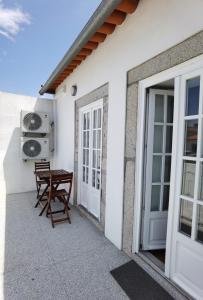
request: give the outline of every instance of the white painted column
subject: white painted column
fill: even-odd
[[[122,233],[123,211],[123,197],[124,175],[124,158],[125,124],[126,96],[126,76],[124,71],[123,75],[119,74],[119,78],[115,77],[110,83],[109,88],[109,96],[108,119],[107,153],[107,176],[106,199],[105,228],[105,236],[115,244],[120,250],[122,245]]]

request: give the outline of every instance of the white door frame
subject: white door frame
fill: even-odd
[[[176,168],[177,152],[176,145],[178,137],[178,121],[180,101],[179,102],[180,84],[180,76],[184,74],[203,67],[203,55],[199,56],[179,65],[145,79],[139,82],[138,97],[137,127],[136,153],[135,182],[134,216],[133,233],[132,253],[138,253],[140,245],[141,219],[142,211],[143,179],[144,151],[145,116],[146,104],[146,89],[152,86],[173,78],[175,79],[174,86],[174,121],[172,149],[171,174],[171,182],[175,182],[176,174],[175,172]],[[167,237],[166,244],[165,276],[170,277],[171,269],[171,260],[172,240],[175,203],[175,189],[173,184],[170,184],[169,208],[168,213]]]
[[[102,97],[101,99],[94,101],[89,104],[84,106],[79,109],[79,125],[78,150],[78,169],[77,188],[77,203],[78,205],[81,204],[80,193],[81,195],[81,187],[82,173],[81,169],[82,157],[82,114],[86,111],[88,111],[92,109],[101,107],[102,109],[102,114],[101,119],[102,117],[102,124],[103,122],[103,98]],[[102,159],[102,136],[103,136],[101,131],[101,161]],[[101,177],[100,178],[100,192],[101,190]],[[99,214],[98,220],[100,221],[100,216]],[[99,175],[101,176],[101,174]],[[103,127],[103,124],[102,125]],[[102,161],[101,162],[102,164]],[[101,195],[100,196],[101,198]]]

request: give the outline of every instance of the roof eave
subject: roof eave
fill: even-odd
[[[39,92],[41,96],[45,93],[55,94],[54,90],[49,90],[49,88],[56,78],[57,78],[58,74],[62,72],[66,67],[80,51],[83,47],[97,31],[105,21],[106,19],[122,1],[123,0],[104,0],[99,6],[96,10],[75,41],[68,51],[66,53],[63,58],[52,73],[46,82],[41,88]]]

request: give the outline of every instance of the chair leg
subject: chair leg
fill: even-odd
[[[46,216],[48,219],[49,214],[49,205],[46,211]]]
[[[65,197],[64,198],[64,210],[66,213],[69,224],[71,224],[71,221],[70,216],[68,210],[68,203]]]
[[[51,217],[51,221],[53,229],[55,227],[54,224],[53,216],[52,213],[51,204],[49,201],[48,205],[47,214],[48,217],[48,212]]]
[[[37,200],[39,197],[41,186],[41,184],[37,184]]]
[[[37,200],[39,196],[39,189],[38,184],[36,184],[37,190],[37,198],[36,196]]]
[[[39,195],[38,199],[35,205],[35,209],[43,199],[43,198],[46,193],[49,186],[49,184],[47,184],[43,192],[42,191],[42,195]]]
[[[69,224],[71,224],[71,221],[70,216],[67,208],[67,211],[66,211]]]

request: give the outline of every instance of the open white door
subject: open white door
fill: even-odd
[[[171,157],[172,145],[173,119],[174,92],[169,90],[160,90],[150,89],[149,94],[148,117],[146,147],[146,155],[145,188],[143,206],[142,235],[142,250],[163,249],[166,245],[167,222],[170,182]]]
[[[203,69],[198,68],[192,72],[189,72],[181,76],[180,87],[180,96],[179,100],[180,106],[178,122],[179,127],[178,130],[179,137],[177,145],[177,160],[176,171],[175,194],[175,202],[173,236],[173,241],[172,250],[173,248],[171,278],[188,292],[196,299],[203,299]]]
[[[80,122],[81,126],[80,143],[79,174],[79,203],[83,206],[92,214],[98,219],[100,219],[100,208],[101,186],[101,165],[102,143],[102,124],[103,114],[102,110],[103,106],[103,100],[96,102],[81,109],[80,114]]]

